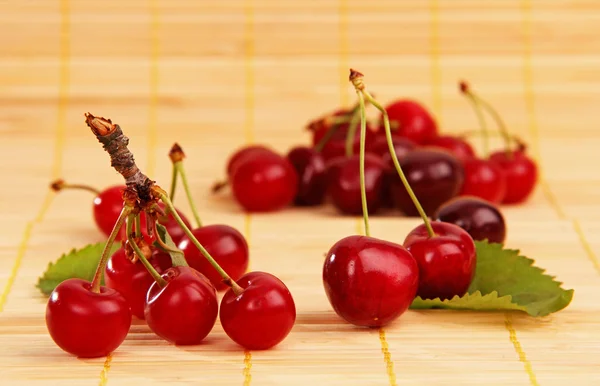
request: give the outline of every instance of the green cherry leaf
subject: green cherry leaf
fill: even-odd
[[[504,249],[502,245],[485,241],[476,241],[477,261],[476,273],[466,295],[445,300],[416,298],[410,308],[421,309],[437,308],[486,311],[520,310],[532,316],[544,316],[562,310],[570,304],[574,293],[572,289],[566,290],[561,287],[562,283],[555,281],[553,277],[545,274],[543,269],[534,266],[534,260],[521,255],[518,250]]]
[[[153,245],[157,248],[169,254],[172,260],[173,266],[188,266],[188,265],[183,252],[176,246],[169,234],[166,227],[158,223],[156,225],[157,235],[169,249],[166,249],[161,246],[159,242],[155,241]]]
[[[79,278],[91,281],[94,275],[106,242],[101,242],[88,245],[80,249],[73,249],[69,252],[64,254],[54,263],[50,262],[44,274],[38,280],[36,286],[43,294],[48,295],[63,281],[72,278]],[[111,248],[110,254],[112,255],[116,250],[120,248],[120,242],[115,242]]]

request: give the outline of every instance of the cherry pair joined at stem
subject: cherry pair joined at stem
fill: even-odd
[[[388,324],[407,310],[416,295],[446,298],[456,295],[461,296],[465,293],[472,279],[476,262],[474,242],[467,232],[452,223],[430,222],[411,187],[396,156],[387,111],[365,90],[363,75],[351,69],[350,79],[356,90],[359,100],[361,119],[361,138],[359,170],[361,185],[362,210],[365,226],[365,236],[349,236],[335,243],[327,254],[323,268],[323,282],[326,294],[336,313],[350,323],[361,326],[378,327]],[[367,198],[365,183],[365,99],[381,111],[389,150],[393,164],[410,198],[424,222],[407,236],[403,245],[370,237]]]

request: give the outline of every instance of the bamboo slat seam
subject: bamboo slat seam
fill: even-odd
[[[429,0],[430,22],[430,47],[429,51],[430,53],[431,83],[432,87],[433,109],[439,126],[443,126],[442,121],[442,94],[441,90],[442,78],[442,72],[440,66],[439,12],[439,7],[438,0]]]
[[[350,43],[348,37],[348,7],[347,0],[339,0],[339,24],[338,28],[339,36],[339,74],[340,78],[339,83],[340,91],[340,103],[342,107],[348,106],[350,102],[349,100],[348,87],[350,87],[348,79],[349,70],[350,66],[349,61],[349,45]]]
[[[159,74],[160,40],[160,21],[158,8],[156,0],[150,0],[149,6],[150,20],[150,62],[149,85],[150,102],[148,111],[149,117],[147,140],[147,163],[146,172],[148,176],[153,176],[156,168],[155,153],[157,143],[159,90]]]

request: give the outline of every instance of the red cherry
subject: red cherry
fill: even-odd
[[[118,291],[127,299],[133,315],[140,319],[144,319],[144,309],[147,293],[154,280],[148,271],[140,261],[132,262],[126,255],[124,246],[117,250],[108,260],[105,270],[105,282],[106,286]],[[149,260],[155,269],[160,273],[167,269],[171,266],[171,259],[168,254],[156,249]]]
[[[270,348],[278,344],[287,337],[295,322],[296,316],[295,304],[291,294],[283,282],[274,276],[264,272],[250,272],[241,277],[237,282],[243,289],[243,293],[236,295],[231,288],[226,292],[221,302],[220,311],[220,320],[226,334],[235,342],[246,349],[255,350],[261,350]]]
[[[239,149],[231,155],[227,164],[227,176],[231,177],[234,170],[248,158],[246,157],[252,157],[262,153],[274,153],[274,151],[268,147],[260,144],[252,145],[245,146]]]
[[[360,160],[358,155],[356,155],[345,159],[345,163],[338,169],[334,171],[328,185],[328,193],[335,207],[343,213],[350,214],[362,214],[362,208],[359,167],[360,169]],[[365,186],[367,205],[369,213],[376,213],[382,205],[385,165],[380,158],[371,154],[365,154]]]
[[[293,202],[298,190],[298,177],[295,169],[287,159],[277,154],[267,153],[254,153],[251,159],[247,159],[234,169],[230,182],[235,197],[239,204],[248,212],[266,212],[280,210]]]
[[[506,204],[514,204],[526,201],[534,189],[538,178],[538,169],[536,163],[525,154],[523,150],[510,152],[510,156],[504,151],[499,151],[494,153],[490,156],[490,160],[499,166],[502,170],[506,179],[506,193],[502,202]]]
[[[162,276],[168,283],[162,288],[154,281],[148,292],[145,310],[145,318],[150,329],[162,338],[177,345],[190,345],[199,344],[210,332],[215,324],[218,312],[218,303],[215,289],[206,277],[192,268],[180,266],[169,268]]]
[[[323,156],[312,148],[304,146],[297,146],[289,151],[287,158],[294,167],[298,176],[298,191],[295,200],[295,204],[301,206],[308,206],[319,205],[323,202],[326,191],[327,182],[325,160]]]
[[[437,125],[434,119],[427,109],[416,101],[408,100],[397,100],[385,107],[391,124],[397,123],[398,127],[395,131],[396,135],[407,138],[421,145],[436,137],[438,132]],[[380,129],[383,130],[383,124]],[[380,119],[383,122],[383,118]]]
[[[427,215],[432,215],[443,203],[456,196],[459,192],[464,180],[464,169],[462,163],[454,156],[445,150],[421,148],[411,152],[401,160],[400,164],[411,187]],[[391,184],[391,194],[396,206],[408,216],[417,216],[420,215],[397,174]]]
[[[408,234],[403,244],[406,249],[410,252],[417,262],[419,267],[419,287],[417,295],[425,299],[434,299],[438,297],[442,300],[464,295],[468,289],[475,274],[476,262],[476,252],[473,240],[465,230],[453,224],[442,222],[432,221],[431,225],[436,236],[430,237],[424,224],[419,225]]]
[[[221,225],[216,224],[199,227],[191,231],[200,243],[220,266],[225,270],[234,281],[238,280],[246,271],[249,263],[249,254],[247,242],[242,234],[234,228],[227,225]],[[222,282],[222,278],[186,235],[179,243],[178,248],[182,250],[189,265],[196,270],[206,276],[217,290],[222,290],[229,287]]]
[[[102,357],[111,353],[119,347],[126,337],[131,324],[131,314],[128,302],[120,293],[112,289],[101,286],[100,293],[91,292],[91,282],[76,278],[71,278],[60,283],[51,294],[47,304],[46,313],[46,323],[50,336],[59,347],[65,351],[78,357],[87,358]]]
[[[487,239],[490,243],[503,243],[506,236],[506,227],[504,218],[499,209],[494,205],[488,201],[475,197],[458,197],[449,201],[440,207],[433,217],[435,220],[452,223],[462,228],[469,233],[474,240],[483,240]]]
[[[433,138],[427,142],[427,146],[441,148],[449,151],[456,156],[459,160],[463,162],[476,156],[474,150],[467,140],[459,137],[448,135],[436,136],[438,137]]]
[[[382,158],[385,164],[389,164],[395,172],[386,137],[380,135],[374,142],[371,148],[368,152]],[[397,136],[392,136],[392,140],[397,158],[399,160],[403,159],[406,155],[417,147],[415,143],[409,139]]]
[[[123,208],[123,203],[122,192],[125,188],[124,184],[110,187],[101,192],[94,200],[93,212],[95,221],[100,230],[107,236],[110,234]],[[165,218],[159,219],[159,223],[166,227],[170,235],[175,242],[181,239],[185,234],[176,221],[171,213]],[[140,216],[142,227],[142,233],[146,234],[146,217],[143,211]],[[126,240],[126,228],[124,224],[118,236],[118,240]],[[180,216],[188,228],[191,226],[186,216],[178,210]],[[159,203],[160,208],[164,211],[166,207],[163,203]]]
[[[465,196],[472,196],[479,197],[493,203],[499,204],[505,196],[506,192],[506,179],[501,169],[493,161],[476,158],[472,158],[463,162],[465,174],[464,182],[461,190],[460,195]]]
[[[408,251],[401,245],[370,237],[354,235],[341,239],[331,247],[326,257],[323,269],[323,284],[329,301],[337,314],[348,322],[358,326],[379,327],[390,323],[406,311],[414,299],[418,286],[419,276],[417,263]]]

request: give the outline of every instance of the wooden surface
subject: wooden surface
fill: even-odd
[[[599,159],[600,137],[597,114],[600,103],[600,4],[595,1],[466,1],[318,0],[126,1],[0,1],[0,161],[2,165],[0,256],[0,385],[181,385],[600,385],[600,280]],[[560,313],[537,319],[520,314],[412,311],[384,330],[359,330],[341,322],[332,312],[320,284],[323,255],[338,238],[361,231],[359,220],[336,215],[332,209],[296,210],[245,217],[229,197],[208,195],[209,184],[221,177],[227,155],[245,142],[268,142],[281,151],[309,139],[302,126],[314,116],[355,100],[346,76],[350,65],[365,73],[367,86],[384,102],[403,95],[419,99],[436,113],[443,131],[456,132],[477,127],[468,103],[457,92],[457,80],[465,78],[501,111],[512,130],[528,140],[543,169],[543,181],[527,205],[503,209],[509,225],[508,246],[520,249],[576,292],[571,306]],[[251,245],[251,270],[268,270],[286,281],[296,300],[299,320],[286,341],[272,351],[245,353],[229,341],[218,324],[204,345],[178,349],[156,338],[142,323],[135,323],[127,340],[111,357],[80,361],[61,352],[49,338],[43,321],[45,300],[33,285],[48,263],[70,248],[102,240],[91,219],[91,196],[83,192],[48,193],[47,184],[54,177],[101,186],[120,182],[102,150],[82,121],[86,111],[112,118],[126,130],[140,167],[166,187],[171,173],[166,151],[175,140],[188,152],[187,167],[199,207],[206,223],[225,222],[244,231]],[[372,235],[400,242],[419,220],[390,217],[372,219]]]

